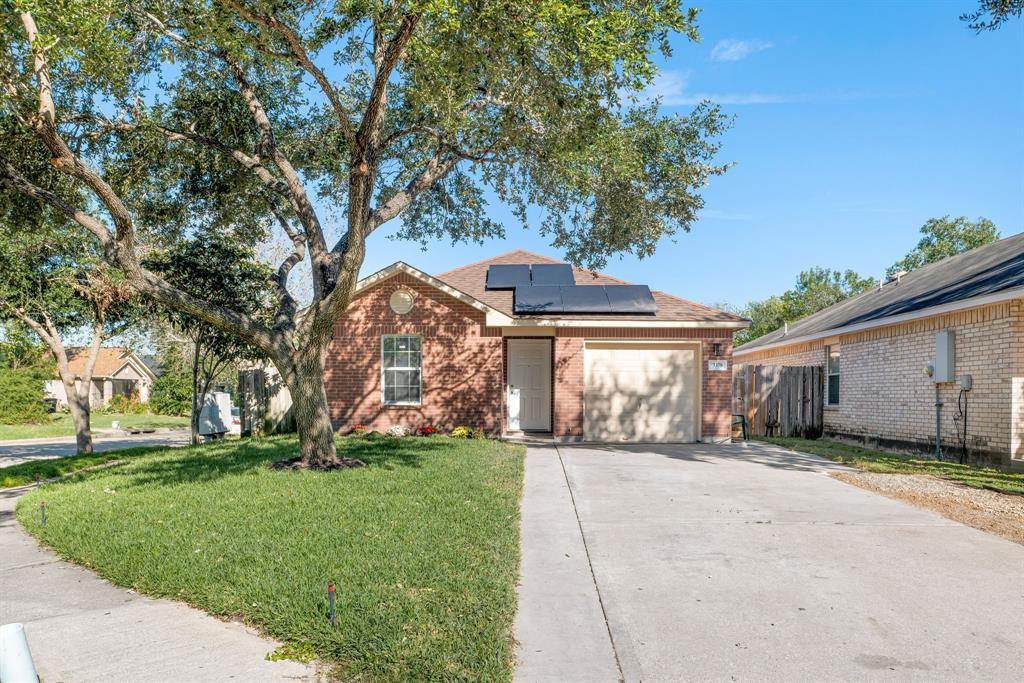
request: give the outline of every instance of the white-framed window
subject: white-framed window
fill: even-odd
[[[830,406],[835,406],[839,405],[840,397],[840,353],[839,349],[831,346],[826,346],[826,404]]]
[[[422,368],[421,337],[414,335],[383,335],[382,340],[382,366],[381,371],[382,403],[386,405],[419,405],[421,401],[422,381]]]

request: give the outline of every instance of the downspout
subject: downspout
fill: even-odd
[[[937,460],[942,460],[941,435],[941,409],[943,404],[941,400],[940,390],[940,386],[937,382],[935,385],[936,430],[936,449],[935,456]]]

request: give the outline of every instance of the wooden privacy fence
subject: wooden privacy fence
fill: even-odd
[[[781,366],[744,364],[735,367],[733,378],[734,413],[744,415],[750,435],[771,436],[820,436],[823,424],[823,368],[819,366]]]
[[[270,372],[260,367],[240,370],[238,377],[238,391],[240,412],[241,432],[243,436],[260,436],[267,434],[294,431],[294,424],[290,410],[291,404],[290,396],[276,372]]]

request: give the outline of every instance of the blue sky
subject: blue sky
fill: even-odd
[[[697,45],[676,37],[674,55],[664,63],[657,87],[667,111],[687,112],[695,100],[707,96],[737,118],[725,137],[720,159],[736,166],[705,189],[706,209],[691,231],[661,244],[653,259],[613,258],[605,272],[698,301],[740,304],[789,289],[800,270],[818,265],[878,276],[917,242],[919,227],[929,218],[947,214],[990,217],[1005,236],[1024,231],[1024,21],[1015,19],[998,31],[975,36],[957,17],[976,5],[976,0],[946,2],[704,2],[700,22],[702,41]],[[438,244],[423,252],[418,245],[386,239],[395,226],[386,226],[369,240],[364,275],[400,259],[433,274],[518,247],[562,257],[534,232],[521,229],[500,206],[492,213],[506,222],[507,239],[478,245]]]

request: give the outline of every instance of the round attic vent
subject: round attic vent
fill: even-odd
[[[412,294],[405,290],[395,290],[390,298],[389,303],[392,310],[399,315],[403,315],[407,313],[412,309],[414,302]]]

